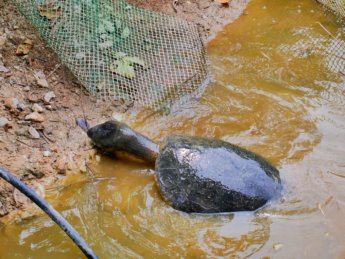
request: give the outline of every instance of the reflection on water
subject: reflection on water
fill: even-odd
[[[97,177],[92,182],[88,176],[80,177],[77,182],[61,189],[53,189],[48,192],[49,199],[76,227],[102,258],[155,258],[168,257],[196,258],[245,257],[253,255],[257,258],[268,256],[280,258],[342,258],[345,254],[345,224],[343,218],[345,214],[345,144],[345,118],[344,47],[344,34],[343,21],[329,14],[325,16],[314,0],[271,1],[267,0],[252,0],[243,16],[230,25],[209,44],[208,49],[216,81],[208,89],[201,100],[186,105],[180,110],[168,115],[161,115],[145,109],[132,110],[125,120],[137,130],[160,142],[169,133],[178,133],[219,138],[258,152],[279,167],[285,188],[283,198],[254,213],[241,213],[218,215],[190,215],[173,210],[161,199],[154,180],[154,170],[143,165],[102,158],[101,162],[91,166]],[[0,230],[0,258],[19,258],[24,257],[41,258],[82,257],[79,251],[52,222],[45,217],[38,217],[33,219],[11,224]]]

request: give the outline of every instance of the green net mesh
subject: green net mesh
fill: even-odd
[[[322,52],[327,53],[326,60],[327,67],[329,67],[333,72],[343,74],[341,75],[345,76],[345,18],[344,20],[345,12],[345,0],[317,0],[325,6],[324,11],[331,19],[335,14],[337,18],[337,22],[342,26],[340,30],[331,32],[328,28],[328,22],[323,23],[319,22],[317,23],[323,31],[328,37],[319,37],[317,41],[314,45],[315,45],[314,49]]]
[[[130,5],[123,0],[14,0],[15,4],[28,20],[38,29],[42,36],[79,80],[90,92],[96,96],[130,100],[155,109],[169,108],[174,104],[182,102],[190,97],[200,94],[209,79],[205,52],[196,26],[184,20],[146,10]]]
[[[321,3],[325,5],[329,8],[342,16],[345,16],[345,0],[317,0]]]

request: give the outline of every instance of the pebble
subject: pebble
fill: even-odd
[[[30,126],[28,130],[33,139],[39,139],[40,137],[40,135],[38,131],[34,128]]]
[[[276,251],[280,250],[283,246],[283,245],[284,244],[278,243],[273,245],[273,249]]]
[[[44,95],[44,100],[46,103],[50,103],[53,98],[56,98],[56,96],[54,92],[52,91],[49,92]]]
[[[28,114],[25,118],[25,120],[28,120],[38,122],[43,122],[45,120],[43,116],[40,114],[36,112],[35,112]]]
[[[8,124],[9,124],[9,122],[6,118],[2,117],[0,117],[0,127],[4,127],[5,126]]]
[[[44,78],[39,78],[41,79],[37,79],[37,85],[38,85],[45,88],[49,88],[49,85],[46,79]]]
[[[82,161],[79,165],[79,169],[78,167],[80,173],[87,173],[87,168],[85,160],[83,163]]]
[[[29,131],[25,128],[18,128],[20,129],[16,130],[15,134],[18,136],[27,136],[27,133]]]
[[[43,171],[36,168],[30,169],[32,168],[25,168],[23,174],[26,175],[30,175],[30,174],[34,176],[35,178],[40,179],[44,177],[45,175]]]
[[[115,111],[115,112],[112,113],[112,118],[116,120],[121,122],[122,120],[123,122],[124,116],[124,115],[120,113]]]
[[[23,103],[18,103],[17,108],[22,111],[24,111],[26,107],[27,106]]]
[[[65,175],[66,173],[66,161],[64,159],[60,159],[56,164],[55,170],[56,169],[58,174]]]
[[[0,72],[2,72],[6,73],[10,71],[9,69],[4,66],[0,64]]]
[[[38,113],[42,113],[44,110],[39,104],[35,103],[34,105],[33,103],[32,109],[33,111]]]
[[[53,107],[50,105],[46,105],[46,108],[51,111],[52,109],[53,111]]]
[[[9,108],[10,109],[16,109],[19,103],[18,99],[16,98],[6,98],[4,102],[5,107]]]
[[[51,152],[47,150],[45,151],[43,151],[43,156],[46,157],[50,157],[51,156]]]

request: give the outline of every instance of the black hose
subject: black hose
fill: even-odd
[[[98,258],[97,256],[75,229],[53,208],[43,199],[39,196],[31,189],[27,186],[6,170],[0,166],[0,177],[5,180],[16,188],[29,198],[37,205],[57,224],[73,241],[76,245],[80,248],[87,258],[91,258],[94,259]]]

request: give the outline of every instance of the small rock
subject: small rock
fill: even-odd
[[[17,207],[19,207],[23,205],[25,203],[29,201],[29,199],[17,189],[14,189],[13,196],[14,199]]]
[[[66,173],[66,161],[64,159],[60,159],[62,160],[59,160],[56,164],[55,170],[56,169],[58,174],[65,175]]]
[[[112,118],[116,120],[121,122],[122,120],[123,122],[124,116],[124,115],[120,113],[115,111],[115,112],[112,113]]]
[[[45,88],[49,88],[49,85],[46,79],[45,78],[41,78],[37,80],[37,85],[38,85]]]
[[[39,104],[35,103],[34,105],[33,103],[32,110],[35,112],[42,113],[44,110]]]
[[[40,135],[38,131],[34,128],[30,126],[28,130],[30,134],[33,139],[39,139],[40,137]]]
[[[22,111],[24,111],[26,107],[27,106],[23,103],[18,103],[17,108]]]
[[[87,169],[86,162],[82,162],[79,164],[79,168],[78,168],[81,174],[82,173],[87,173]]]
[[[227,4],[231,1],[229,0],[214,0],[218,3],[223,4]]]
[[[35,103],[39,101],[39,100],[35,95],[29,94],[27,98],[30,102]]]
[[[274,243],[273,248],[276,252],[277,251],[283,247],[283,244],[279,243],[275,244]]]
[[[26,92],[30,91],[30,87],[28,86],[26,86],[22,89]]]
[[[36,112],[35,112],[28,114],[25,118],[25,120],[28,120],[38,122],[43,122],[45,120],[43,116],[40,114]]]
[[[51,156],[51,152],[47,150],[45,151],[43,151],[43,156],[46,157],[50,157]]]
[[[45,173],[40,170],[35,169],[31,169],[27,168],[26,170],[25,168],[25,173],[28,174],[30,174],[34,176],[35,178],[40,179],[44,177],[45,175]]]
[[[4,117],[0,117],[0,127],[4,127],[9,124],[9,121]]]
[[[52,99],[56,97],[55,93],[52,91],[49,92],[44,95],[44,100],[46,103],[50,103]]]
[[[4,34],[0,36],[0,47],[4,45],[6,41],[7,36],[8,35]]]
[[[4,102],[5,107],[9,108],[10,109],[16,109],[19,103],[18,99],[16,98],[6,98]]]
[[[18,136],[27,136],[27,133],[29,131],[25,128],[18,128],[20,129],[16,130],[15,134]]]
[[[37,194],[42,198],[45,198],[45,190],[44,186],[38,183],[36,183],[36,185],[34,189]]]
[[[2,72],[6,73],[10,71],[9,69],[4,66],[0,64],[0,72]]]
[[[38,179],[40,179],[44,177],[44,173],[40,170],[36,169],[27,169],[27,171]]]
[[[74,162],[68,161],[67,164],[67,169],[70,171],[76,171],[77,170],[77,166]]]

